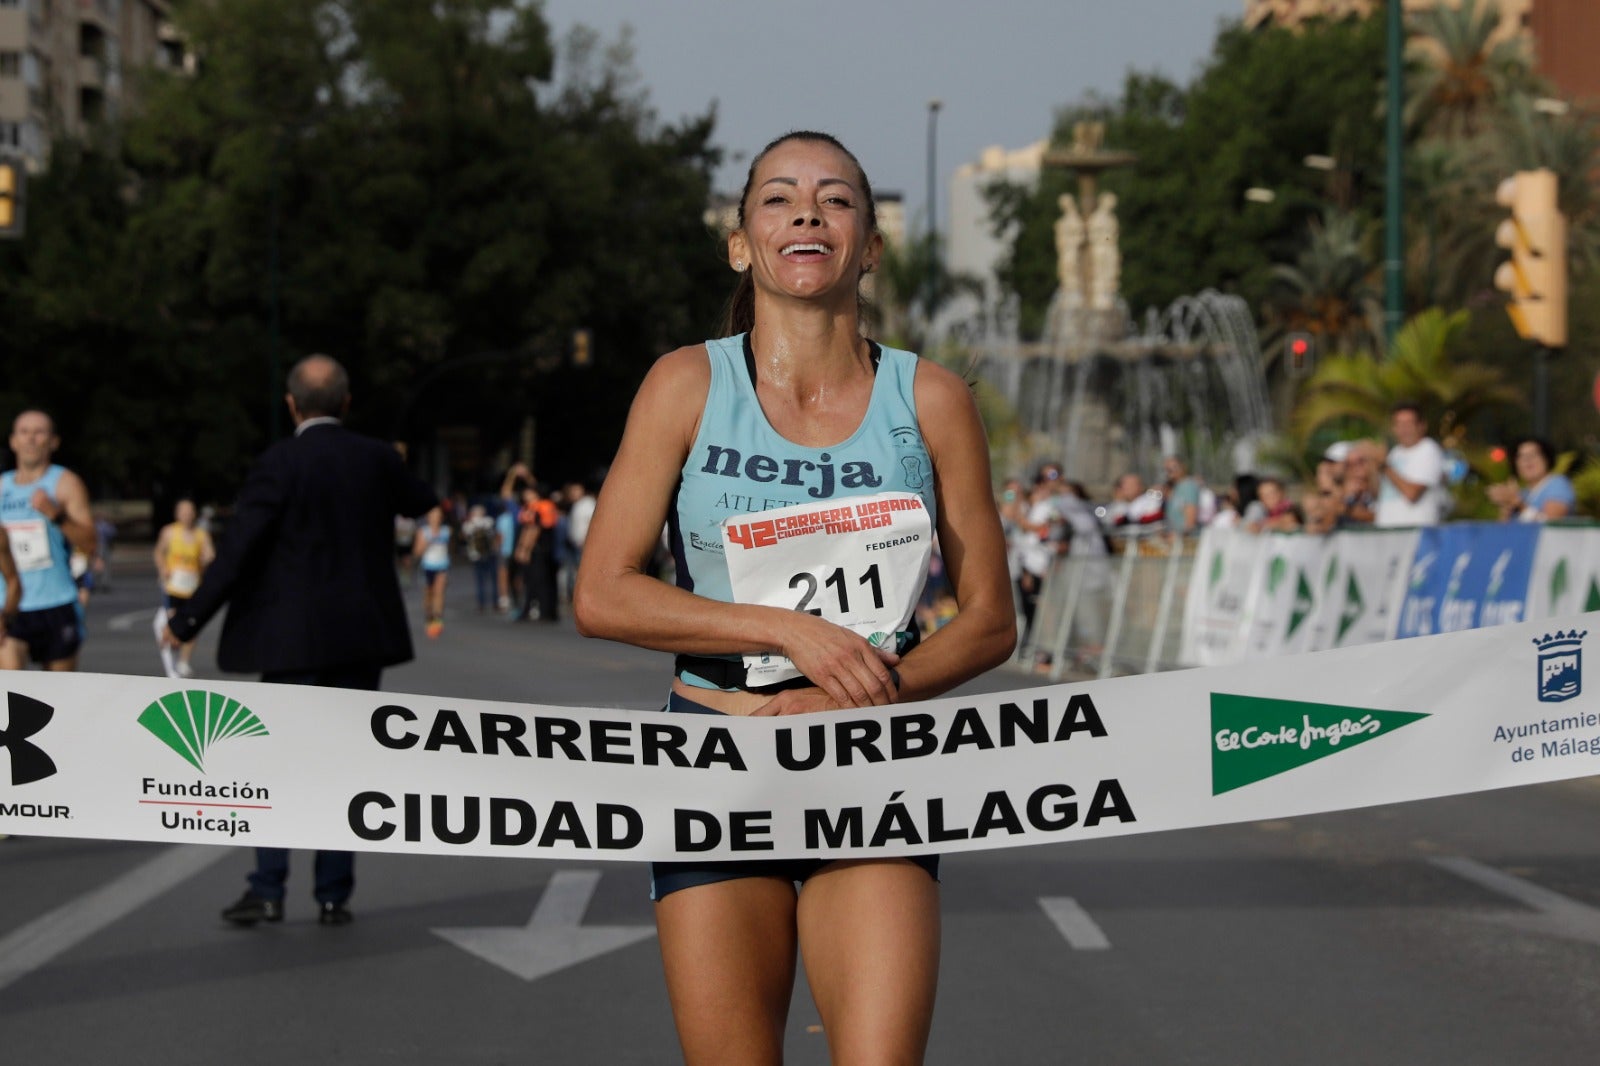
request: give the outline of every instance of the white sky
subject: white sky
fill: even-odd
[[[718,174],[718,188],[737,192],[750,154],[789,128],[815,128],[834,133],[859,156],[876,189],[904,193],[908,221],[916,220],[926,199],[928,101],[943,100],[937,123],[937,200],[946,201],[948,176],[960,163],[975,161],[985,146],[1021,147],[1048,135],[1057,108],[1082,100],[1090,90],[1114,99],[1128,69],[1157,70],[1182,83],[1190,82],[1209,50],[1221,20],[1241,17],[1243,0],[543,0],[546,16],[558,41],[575,21],[591,26],[612,41],[625,24],[633,26],[637,68],[658,115],[667,122],[718,105],[716,140],[733,158]]]

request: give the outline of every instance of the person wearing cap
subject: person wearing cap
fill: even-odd
[[[1317,463],[1314,486],[1302,497],[1302,510],[1305,516],[1304,531],[1311,533],[1330,533],[1339,526],[1345,507],[1344,485],[1346,465],[1345,457],[1350,449],[1345,442],[1340,442],[1330,448]]]
[[[1338,522],[1339,528],[1374,524],[1377,498],[1377,469],[1383,458],[1383,447],[1373,439],[1347,442],[1348,447],[1344,454],[1343,501]]]

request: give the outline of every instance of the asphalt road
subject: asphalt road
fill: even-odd
[[[1600,1023],[1600,784],[1589,780],[1348,813],[949,857],[943,863],[944,959],[929,1063],[1591,1063]],[[286,923],[245,932],[223,925],[216,912],[241,892],[249,854],[237,849],[14,837],[0,842],[0,1063],[252,1064],[669,1063],[678,1059],[652,935],[645,870],[634,865],[360,855],[352,926],[325,929],[314,924],[305,857],[296,856]],[[579,639],[568,623],[515,625],[472,611],[469,574],[456,572],[444,637],[419,643],[419,660],[385,675],[388,690],[595,706],[658,707],[669,667],[665,656]],[[128,571],[92,607],[85,670],[156,674],[148,621],[156,597],[149,572]],[[460,946],[461,940],[512,956],[533,931],[581,921],[584,930],[615,926],[615,947],[533,978]],[[788,1062],[825,1063],[825,1040],[802,980],[790,1014]],[[1027,687],[1033,679],[1000,671],[978,683],[988,689]],[[202,676],[214,676],[209,632],[196,659]]]

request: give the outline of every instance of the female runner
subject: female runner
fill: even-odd
[[[752,162],[727,250],[738,279],[725,339],[678,349],[656,362],[638,392],[585,544],[574,605],[581,633],[678,653],[669,711],[775,716],[932,698],[1006,660],[1016,640],[1002,531],[993,500],[985,435],[967,384],[939,366],[863,339],[857,286],[884,253],[870,185],[857,159],[829,135],[798,131],[771,142]],[[683,1052],[688,1063],[779,1063],[798,952],[837,1063],[914,1063],[922,1060],[931,1021],[939,951],[937,856],[861,860],[652,864],[652,889],[667,985]],[[900,656],[817,614],[735,600],[720,534],[724,519],[821,499],[880,493],[916,494],[932,516],[960,614],[920,645]],[[768,652],[786,655],[802,676],[779,687],[753,687],[740,656]],[[664,522],[669,526],[679,587],[656,582],[644,572]],[[909,615],[924,574],[910,579]]]

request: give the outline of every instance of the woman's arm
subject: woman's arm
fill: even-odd
[[[153,557],[158,576],[158,582],[164,585],[167,579],[166,566],[167,544],[170,533],[170,526],[163,527],[153,550]]]
[[[1017,638],[1015,609],[1007,566],[1004,536],[994,502],[986,434],[969,387],[959,376],[927,360],[918,366],[915,390],[919,423],[934,467],[940,550],[958,606],[957,616],[905,656],[899,665],[901,701],[932,698],[1004,662],[1013,652]]]
[[[630,412],[623,438],[600,495],[585,544],[573,601],[579,633],[659,650],[704,655],[777,651],[788,657],[840,707],[893,703],[895,693],[888,667],[898,660],[845,628],[809,614],[772,607],[725,603],[692,594],[650,577],[644,570],[665,522],[682,466],[693,444],[710,384],[709,362],[702,346],[681,349],[658,360],[641,386]]]

